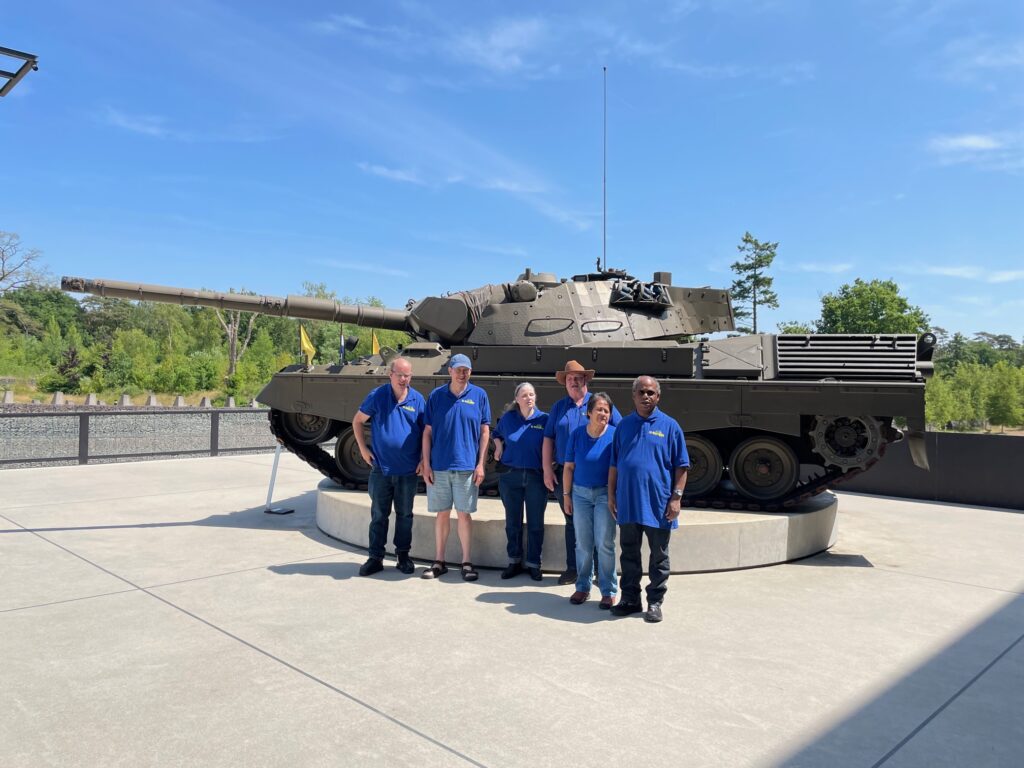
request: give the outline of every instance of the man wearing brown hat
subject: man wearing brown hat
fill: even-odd
[[[542,453],[545,487],[554,492],[565,519],[566,569],[559,577],[558,583],[564,585],[577,583],[576,554],[576,540],[572,517],[565,514],[562,472],[570,436],[574,430],[588,423],[586,410],[590,396],[588,385],[596,370],[586,368],[577,361],[569,360],[563,370],[556,373],[556,380],[566,388],[567,395],[552,406],[545,429]],[[619,411],[613,407],[609,422],[613,427],[622,419]]]

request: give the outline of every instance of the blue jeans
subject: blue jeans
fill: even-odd
[[[574,526],[576,535],[577,591],[590,593],[595,545],[597,550],[598,570],[598,583],[602,596],[614,596],[617,591],[617,581],[615,557],[615,545],[616,525],[608,507],[608,487],[604,486],[591,488],[574,484],[572,492]]]
[[[540,470],[512,468],[499,476],[499,491],[505,510],[508,561],[515,563],[523,561],[523,514],[525,509],[527,534],[525,566],[540,568],[544,533],[544,516],[549,495],[543,481],[543,474]]]
[[[407,552],[411,549],[413,522],[413,503],[417,488],[418,479],[415,475],[387,476],[373,466],[368,481],[368,491],[371,498],[371,519],[369,527],[369,555],[374,558],[383,559],[388,535],[390,513],[393,504],[396,514],[396,524],[394,536],[395,553]]]

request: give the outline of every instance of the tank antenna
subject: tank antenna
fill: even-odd
[[[602,249],[603,271],[607,270],[606,232],[607,218],[607,66],[603,66],[603,166],[602,205],[603,209],[602,214]]]

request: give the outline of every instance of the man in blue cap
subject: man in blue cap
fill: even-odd
[[[484,467],[490,432],[491,413],[486,391],[470,382],[472,363],[465,354],[455,354],[449,361],[450,382],[433,390],[427,400],[422,444],[423,476],[427,486],[428,510],[437,514],[435,525],[436,556],[434,563],[422,573],[422,578],[433,579],[446,573],[445,550],[450,531],[450,514],[453,506],[457,513],[458,533],[462,549],[461,575],[465,581],[475,581],[479,577],[471,561],[471,515],[476,511],[479,487],[484,478]]]
[[[411,387],[412,365],[405,357],[396,357],[389,363],[389,381],[372,390],[362,403],[353,420],[353,432],[362,458],[372,468],[367,485],[371,500],[371,518],[369,526],[369,558],[359,569],[360,576],[369,576],[382,570],[392,505],[396,516],[394,543],[398,570],[409,575],[416,569],[409,555],[412,539],[413,517],[413,502],[417,485],[417,475],[421,473],[422,434],[424,425],[425,400],[422,395]],[[364,426],[369,421],[371,430],[372,449],[365,443]]]

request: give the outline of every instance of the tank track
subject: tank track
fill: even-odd
[[[352,489],[356,487],[355,484],[341,476],[333,456],[318,445],[301,445],[290,442],[282,426],[283,412],[276,409],[271,409],[268,416],[271,431],[277,441],[284,447],[322,474],[341,486]]]
[[[790,509],[804,501],[852,478],[869,469],[884,455],[888,441],[881,443],[877,456],[863,467],[849,470],[845,472],[840,467],[833,468],[803,484],[799,484],[783,498],[767,503],[753,502],[734,493],[727,492],[719,485],[712,493],[696,499],[682,499],[682,507],[724,509],[756,512],[761,511],[772,512]]]
[[[856,476],[869,469],[884,455],[888,441],[882,443],[877,456],[863,467],[843,472],[842,468],[834,468],[807,482],[799,485],[783,498],[769,503],[754,502],[718,487],[712,493],[696,499],[683,499],[682,506],[687,508],[718,509],[758,512],[772,512],[790,509],[804,501]],[[333,456],[318,445],[300,445],[289,442],[281,424],[282,412],[272,408],[269,414],[271,432],[280,444],[325,476],[340,486],[352,490],[365,490],[365,484],[358,484],[341,476]],[[485,494],[492,496],[496,495],[496,489],[486,489]]]

